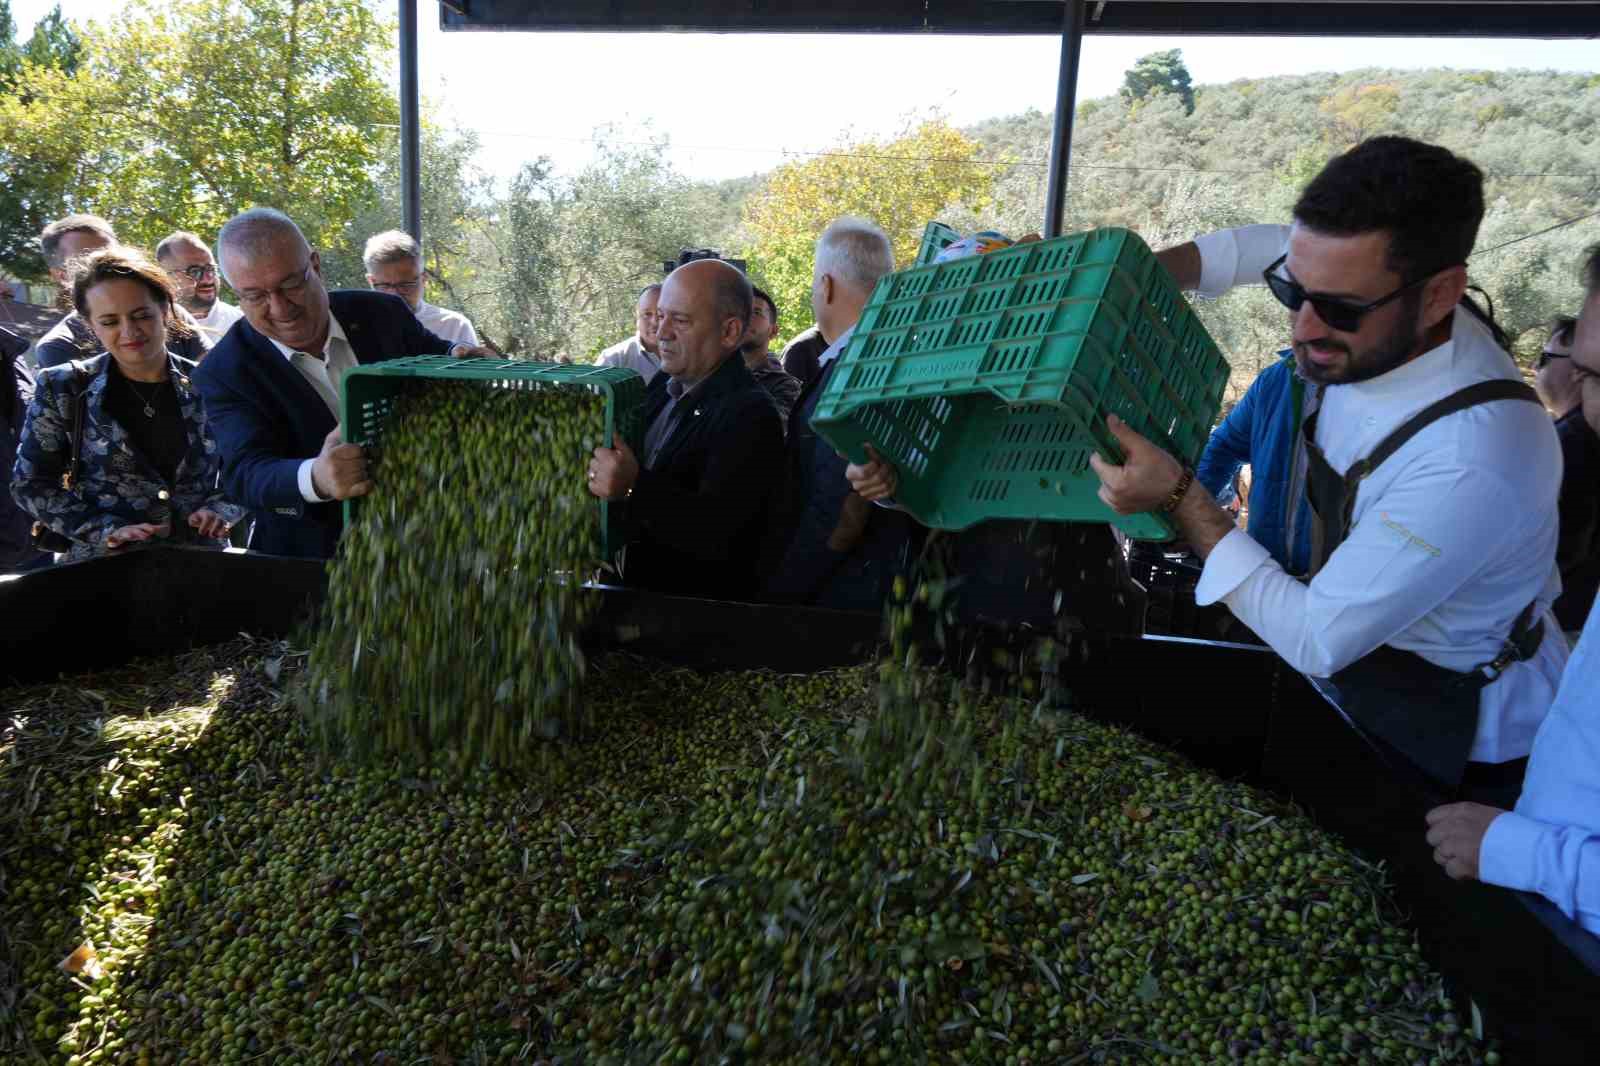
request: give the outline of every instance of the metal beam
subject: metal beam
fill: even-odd
[[[418,59],[418,23],[417,0],[399,0],[400,120],[401,185],[403,224],[406,231],[420,241],[422,237],[420,190],[420,115]]]
[[[1085,19],[1085,0],[1066,0],[1061,29],[1061,54],[1048,169],[1046,207],[1043,236],[1048,239],[1062,235],[1066,211],[1068,177],[1075,112],[1075,100]]]
[[[667,0],[453,0],[441,12],[441,26],[447,30],[514,30],[608,32],[836,33],[927,33],[1054,36],[1061,31],[1063,0]],[[1094,0],[1099,13],[1085,25],[1088,34],[1272,35],[1573,38],[1600,38],[1600,4],[1583,0],[1418,0],[1278,0],[1274,2],[1228,0]]]

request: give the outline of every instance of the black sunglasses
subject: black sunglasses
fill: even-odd
[[[1331,328],[1343,332],[1357,332],[1364,316],[1396,299],[1409,290],[1421,284],[1448,267],[1443,267],[1406,283],[1389,294],[1367,304],[1356,304],[1337,298],[1308,293],[1298,282],[1276,272],[1287,260],[1286,252],[1263,272],[1265,282],[1276,299],[1292,312],[1298,312],[1306,302],[1310,302],[1321,320]]]
[[[1570,358],[1570,353],[1562,352],[1555,352],[1547,350],[1543,350],[1539,355],[1536,364],[1536,369],[1542,369],[1549,364],[1552,360]]]

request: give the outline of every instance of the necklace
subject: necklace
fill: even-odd
[[[153,402],[161,397],[161,388],[166,382],[164,381],[156,385],[156,392],[154,397],[146,397],[138,387],[137,383],[128,378],[123,379],[134,389],[136,396],[144,400],[143,413],[146,418],[153,419],[157,412]]]

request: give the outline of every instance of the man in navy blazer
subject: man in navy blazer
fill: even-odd
[[[231,498],[256,512],[250,548],[275,555],[331,558],[342,530],[342,500],[366,494],[372,488],[361,447],[342,442],[338,423],[339,389],[343,374],[352,367],[399,357],[433,354],[488,355],[490,349],[452,344],[425,329],[399,297],[366,291],[326,291],[318,257],[290,218],[273,209],[255,208],[232,218],[218,236],[218,254],[223,274],[238,295],[245,318],[220,341],[192,375],[222,457],[223,484]]]

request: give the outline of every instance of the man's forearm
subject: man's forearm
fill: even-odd
[[[1217,543],[1237,528],[1235,522],[1218,504],[1210,492],[1196,479],[1190,485],[1173,516],[1181,536],[1187,541],[1191,549],[1202,559],[1207,558]]]
[[[1178,288],[1183,291],[1191,291],[1199,287],[1202,274],[1202,260],[1198,246],[1192,241],[1168,248],[1156,253],[1156,258],[1172,277]]]

